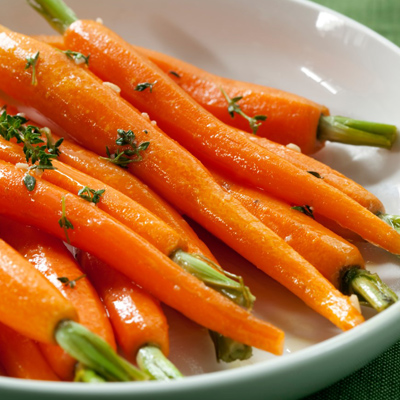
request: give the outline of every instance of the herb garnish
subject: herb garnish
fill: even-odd
[[[35,170],[56,169],[52,164],[52,160],[56,158],[60,153],[59,147],[63,141],[63,137],[56,142],[53,141],[50,130],[47,128],[40,129],[36,126],[30,125],[24,126],[29,121],[24,117],[19,115],[11,116],[4,109],[0,116],[0,135],[6,140],[16,139],[17,143],[24,143],[23,150],[25,155],[26,161],[34,164],[28,170]],[[28,173],[24,178],[24,184],[30,191],[34,189],[36,180],[33,176],[28,177]],[[46,135],[46,142],[41,138],[43,133]]]
[[[37,64],[40,52],[39,51],[32,57],[27,57],[26,60],[27,62],[25,66],[25,70],[31,67],[32,67],[32,79],[31,84],[35,86],[36,84],[37,86],[36,71],[36,64]]]
[[[86,186],[79,190],[78,195],[79,196],[85,200],[92,203],[97,204],[100,200],[101,195],[105,192],[105,189],[97,190],[92,189],[87,186]]]
[[[86,277],[86,274],[84,274],[80,276],[72,280],[71,280],[67,277],[58,277],[56,278],[66,286],[70,286],[71,288],[75,288],[76,284],[77,281],[81,279]]]
[[[176,72],[172,70],[168,72],[170,73],[168,74],[170,74],[178,78],[181,78],[181,75],[180,75]]]
[[[299,211],[312,218],[315,219],[313,212],[313,208],[307,205],[303,205],[305,206],[298,206],[290,207],[293,209]]]
[[[85,63],[88,67],[89,63],[90,54],[87,56],[83,55],[82,53],[70,50],[64,50],[66,51],[62,51],[67,57],[75,61],[76,64],[80,64]]]
[[[62,215],[58,222],[61,228],[63,228],[67,241],[68,244],[70,244],[70,241],[67,230],[70,229],[74,229],[73,225],[68,219],[66,216],[66,208],[65,203],[65,199],[64,195],[61,199],[62,207]]]
[[[150,142],[143,142],[139,145],[137,145],[136,140],[136,136],[132,130],[125,131],[121,129],[117,130],[119,137],[116,141],[117,146],[127,146],[131,147],[120,152],[119,148],[113,155],[106,145],[106,152],[108,157],[101,157],[126,169],[130,163],[137,162],[141,161],[143,159],[140,153],[141,152],[146,150],[150,144]]]
[[[318,172],[312,171],[307,171],[308,173],[320,179],[324,179],[323,178]]]
[[[231,99],[228,95],[223,88],[220,88],[221,91],[228,103],[228,111],[231,117],[234,118],[235,113],[239,114],[246,119],[249,123],[253,134],[256,134],[258,129],[261,124],[262,123],[258,121],[265,121],[268,117],[265,115],[257,115],[253,117],[250,117],[242,111],[240,107],[237,103],[239,101],[244,97],[242,96],[238,96]]]
[[[134,88],[135,91],[139,91],[140,92],[146,90],[148,87],[151,94],[152,91],[154,86],[157,82],[156,80],[155,82],[151,83],[148,82],[140,83]]]

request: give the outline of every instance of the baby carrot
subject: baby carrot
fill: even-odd
[[[270,196],[263,192],[240,185],[228,178],[212,171],[213,175],[219,184],[236,198],[254,215],[289,244],[301,255],[321,272],[336,287],[346,294],[356,293],[362,302],[373,307],[378,311],[382,311],[397,301],[397,295],[382,282],[377,274],[372,274],[365,270],[364,261],[358,249],[354,246],[318,223],[314,218],[312,211],[305,208],[298,210],[283,202]]]
[[[179,371],[170,363],[166,357],[169,351],[168,324],[159,302],[142,289],[136,285],[128,278],[91,255],[85,252],[78,252],[78,261],[95,286],[105,305],[117,337],[118,344],[128,359],[137,362],[143,370],[160,380],[183,377]]]
[[[33,340],[26,337],[5,325],[0,322],[0,362],[4,368],[7,376],[16,378],[37,380],[58,381],[59,379],[46,360],[43,356],[37,344]]]
[[[324,106],[297,95],[273,88],[225,78],[214,75],[183,61],[161,53],[141,47],[133,46],[135,50],[147,57],[170,77],[205,109],[225,123],[242,130],[255,133],[261,137],[266,137],[272,141],[285,145],[293,143],[299,146],[304,154],[309,154],[318,151],[324,144],[326,140],[359,145],[366,145],[391,148],[396,136],[396,127],[392,125],[380,124],[353,120],[341,117],[329,117],[329,110]],[[265,116],[267,121],[258,122],[256,117],[260,115]],[[251,123],[259,125],[252,129]]]
[[[80,269],[72,256],[60,240],[33,228],[9,220],[0,216],[0,237],[5,240],[26,259],[34,265],[36,269],[50,281],[73,305],[77,311],[81,324],[104,339],[112,348],[116,348],[113,332],[104,308],[93,287]],[[73,378],[76,361],[57,345],[41,343],[40,347],[46,358],[59,377],[64,380],[69,380]],[[63,278],[67,283],[62,283]]]
[[[111,153],[118,150],[115,141],[118,128],[137,133],[139,142],[150,141],[150,145],[142,156],[142,161],[129,165],[130,170],[162,193],[166,199],[173,203],[245,257],[296,294],[311,307],[344,329],[357,325],[362,319],[349,302],[308,263],[229,195],[225,193],[204,168],[193,156],[171,140],[118,96],[113,90],[108,88],[58,52],[47,45],[11,32],[2,32],[15,43],[18,52],[2,50],[0,33],[0,68],[6,79],[0,81],[1,88],[11,96],[27,103],[34,101],[35,107],[55,121],[84,145],[101,154],[105,154],[106,145]],[[24,71],[24,55],[33,51],[32,44],[41,55],[41,67],[37,69],[37,79],[42,82],[33,88],[30,82],[31,76]],[[1,67],[3,65],[13,65],[12,72]],[[15,79],[20,67],[22,75],[20,79]],[[78,92],[80,101],[76,103],[76,96]],[[314,287],[310,289],[310,282],[314,282]],[[75,118],[68,118],[70,112]],[[68,103],[68,113],[64,108]],[[337,306],[331,307],[336,302]]]
[[[71,244],[91,253],[123,273],[164,302],[200,324],[243,343],[279,354],[282,350],[283,332],[269,324],[259,320],[215,291],[207,287],[196,278],[192,276],[130,230],[85,201],[57,187],[38,179],[34,190],[29,193],[23,183],[24,173],[10,164],[0,161],[0,213],[47,231],[60,238],[65,239],[65,233],[59,224],[60,216],[65,222],[65,217],[74,228],[69,234]],[[62,199],[66,205],[62,211]],[[133,260],[132,255],[137,255]]]
[[[205,161],[222,170],[234,174],[237,179],[254,187],[260,187],[277,197],[300,206],[307,205],[313,207],[316,212],[337,221],[341,225],[354,231],[367,240],[395,254],[400,254],[400,235],[377,217],[330,185],[252,142],[233,128],[229,128],[199,106],[168,77],[134,51],[129,44],[100,24],[88,21],[76,21],[65,32],[64,39],[67,46],[91,55],[90,68],[103,79],[113,82],[122,89],[122,93],[131,103],[152,115],[163,130],[201,160]],[[143,82],[157,82],[152,91],[136,91],[139,78]],[[148,158],[142,163],[137,163],[132,169],[144,179],[141,171]],[[138,129],[138,140],[144,140],[144,136]]]
[[[316,129],[306,128],[307,135],[302,130],[298,131],[293,128],[289,131],[273,130],[266,135],[261,134],[272,120],[268,118],[268,122],[263,123],[259,128],[260,135],[247,134],[248,139],[265,148],[303,170],[317,172],[324,178],[325,182],[340,190],[374,213],[384,212],[384,208],[379,199],[360,185],[324,164],[314,159],[279,144],[284,140],[283,144],[294,143],[300,146],[301,150],[307,154],[311,149],[318,150],[314,143]],[[147,57],[157,65],[173,79],[203,107],[224,122],[229,123],[231,119],[227,110],[227,105],[221,91],[213,80],[223,79],[218,77],[214,77],[194,67],[166,55],[142,48],[134,46],[132,47]],[[311,125],[317,125],[317,117],[312,123],[312,116],[309,110],[319,106],[302,98],[292,96],[299,101],[308,111],[302,116],[294,112],[285,118],[285,122],[290,121],[290,117],[299,122],[304,118],[303,122],[309,118]],[[44,36],[42,40],[57,47],[64,46],[63,36]],[[242,128],[240,122],[247,124],[247,120],[236,117],[232,122],[238,128]],[[272,115],[281,121],[284,109],[277,108]],[[209,80],[204,80],[203,73],[210,77],[213,88],[208,87]],[[236,97],[234,91],[229,91],[231,97]],[[300,142],[304,140],[309,141],[312,137],[312,142],[306,143]],[[314,112],[314,117],[318,116],[320,112]],[[273,136],[275,131],[279,138]],[[261,96],[267,93],[263,93],[256,94]],[[221,111],[221,98],[223,107]],[[266,103],[258,102],[258,105]],[[261,136],[267,136],[269,140]],[[247,88],[246,93],[251,89]],[[221,112],[226,118],[222,117]]]

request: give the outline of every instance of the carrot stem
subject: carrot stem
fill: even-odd
[[[245,307],[251,309],[253,306],[255,298],[248,287],[244,285],[242,277],[235,275],[223,270],[221,267],[205,257],[199,254],[190,254],[178,249],[170,258],[188,272],[195,276],[202,281],[208,286],[218,291],[226,297],[237,304]],[[237,360],[245,360],[251,357],[252,353],[252,347],[244,344],[213,331],[209,330],[210,335],[213,341],[215,348],[217,360],[220,361],[231,362]]]
[[[242,277],[235,275],[223,270],[222,268],[205,257],[199,254],[190,254],[181,250],[177,250],[170,257],[172,260],[188,272],[195,276],[202,281],[208,286],[219,292],[237,304],[245,307],[250,310],[254,304],[255,298],[248,287],[244,285]]]
[[[376,311],[380,312],[387,308],[391,305],[398,301],[398,296],[383,282],[381,280],[377,274],[373,274],[367,270],[361,269],[359,267],[355,267],[346,270],[342,276],[341,283],[341,290],[346,294],[356,294],[358,297],[361,304],[373,307]]]
[[[77,20],[75,13],[61,0],[28,0],[29,5],[33,8],[46,19],[53,28],[61,34],[68,28],[70,24]]]
[[[107,381],[93,370],[79,363],[77,368],[76,371],[74,379],[75,382],[94,383],[100,383],[105,382]]]
[[[88,330],[78,323],[68,320],[64,320],[58,324],[55,334],[55,338],[58,344],[74,358],[89,368],[93,370],[109,381],[120,381],[147,380],[148,376],[127,361],[117,355],[109,345],[102,339]]]
[[[339,116],[322,116],[319,123],[317,136],[319,140],[323,141],[327,140],[329,141],[355,145],[362,145],[378,147],[389,149],[391,148],[396,138],[397,130],[396,126],[387,124],[356,120],[350,118]]]
[[[154,346],[149,345],[143,347],[138,351],[137,356],[137,363],[141,370],[147,373],[152,379],[159,380],[164,380],[179,379],[183,377],[179,370],[168,360],[159,348]]]
[[[238,360],[245,360],[249,359],[252,355],[252,347],[246,345],[222,335],[217,332],[209,330],[210,336],[213,342],[216,353],[216,357],[219,362],[221,360],[228,363]]]
[[[376,215],[394,229],[398,232],[400,233],[400,215],[396,215],[383,213],[377,213]]]

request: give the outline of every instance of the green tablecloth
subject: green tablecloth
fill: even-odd
[[[383,354],[360,370],[329,387],[308,397],[307,400],[389,400],[400,399],[400,341]],[[374,30],[400,46],[400,0],[313,0],[316,2],[348,16]]]

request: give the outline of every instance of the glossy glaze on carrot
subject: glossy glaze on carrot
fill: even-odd
[[[95,290],[87,278],[81,278],[73,288],[62,283],[58,278],[65,277],[71,280],[78,278],[84,274],[70,253],[61,241],[34,228],[0,217],[0,237],[4,239],[26,259],[70,301],[77,311],[80,323],[94,333],[100,336],[111,346],[115,349],[116,345],[112,329],[104,308]],[[57,345],[40,343],[40,347],[47,360],[60,378],[64,380],[72,380],[74,376],[74,369],[76,361]]]
[[[129,278],[106,265],[95,257],[85,252],[79,252],[78,257],[79,262],[85,272],[89,277],[103,301],[106,307],[117,338],[118,343],[125,355],[130,361],[134,362],[138,351],[142,346],[151,345],[158,347],[163,351],[164,355],[168,356],[169,350],[168,325],[166,318],[157,300],[135,284]]]
[[[343,329],[350,329],[363,319],[349,302],[307,262],[256,218],[231,196],[223,191],[201,164],[189,153],[170,139],[108,87],[69,60],[64,55],[45,44],[15,33],[4,33],[0,35],[7,35],[19,51],[0,49],[0,59],[15,66],[11,72],[7,67],[0,69],[8,78],[1,83],[1,88],[19,101],[32,104],[44,114],[51,118],[79,142],[99,154],[104,154],[107,145],[112,153],[116,150],[117,129],[132,130],[136,134],[138,142],[150,141],[150,145],[143,155],[143,160],[130,165],[129,169],[166,198],[257,266],[297,295],[307,304]],[[25,55],[34,52],[40,50],[41,62],[37,75],[39,84],[35,87],[30,86],[30,74],[23,70]],[[16,71],[21,73],[20,79],[15,79]],[[78,94],[80,102],[75,102]]]
[[[209,288],[195,277],[185,271],[135,233],[86,201],[42,180],[37,179],[35,190],[28,192],[23,182],[24,173],[11,164],[0,161],[0,214],[7,216],[44,230],[64,240],[65,234],[58,221],[62,217],[61,200],[65,200],[67,217],[74,227],[68,234],[72,245],[89,252],[126,275],[163,302],[178,310],[191,319],[204,326],[243,343],[278,354],[282,353],[283,339],[283,332],[266,322],[259,320],[215,291]],[[353,324],[361,322],[357,317],[351,315]],[[343,311],[348,315],[351,310],[347,304]],[[349,316],[339,312],[339,316],[348,320]],[[337,299],[330,298],[328,301],[332,302]]]

